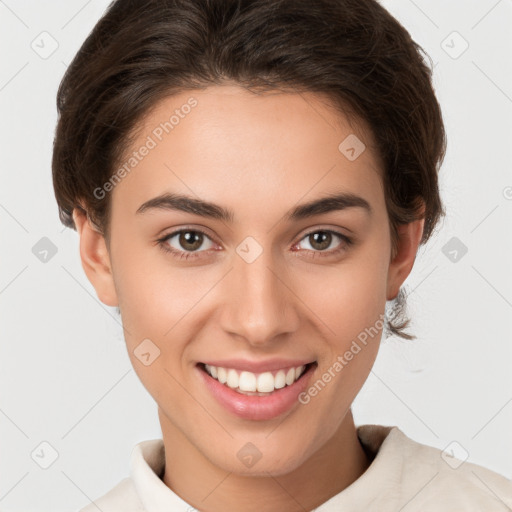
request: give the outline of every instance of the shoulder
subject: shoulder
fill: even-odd
[[[408,437],[397,427],[393,427],[382,444],[382,449],[386,449],[385,441],[390,455],[400,459],[399,476],[401,481],[399,486],[406,492],[402,499],[409,499],[411,510],[433,511],[452,510],[456,507],[460,510],[471,511],[503,511],[512,509],[512,481],[504,476],[485,467],[454,457],[453,451],[440,449],[420,443]]]
[[[135,487],[131,478],[127,477],[120,481],[117,485],[104,495],[96,499],[84,508],[77,512],[96,512],[100,510],[103,512],[144,512],[144,508],[138,497]]]

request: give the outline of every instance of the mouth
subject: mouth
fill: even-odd
[[[288,411],[295,405],[299,405],[298,396],[306,387],[318,364],[315,360],[306,364],[290,365],[265,371],[255,372],[242,369],[204,363],[200,363],[196,365],[202,380],[213,397],[229,412],[244,419],[255,420],[266,420],[274,418]]]

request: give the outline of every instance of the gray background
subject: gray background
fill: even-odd
[[[52,2],[0,0],[0,109],[1,173],[0,202],[1,255],[0,276],[1,346],[0,369],[0,508],[5,511],[72,511],[105,493],[127,475],[130,451],[139,440],[161,437],[155,405],[130,366],[116,311],[100,303],[81,269],[77,233],[60,225],[51,182],[51,150],[56,119],[55,96],[63,72],[109,2],[105,0]],[[387,0],[382,3],[397,17],[435,62],[435,85],[443,110],[448,136],[448,151],[441,175],[442,194],[448,213],[435,240],[420,249],[413,272],[406,281],[413,328],[419,339],[411,342],[389,339],[383,343],[376,364],[354,405],[355,422],[397,425],[410,437],[485,466],[512,478],[512,326],[511,222],[512,218],[512,0]]]

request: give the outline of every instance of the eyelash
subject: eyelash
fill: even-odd
[[[174,258],[187,260],[201,257],[200,253],[208,251],[179,251],[169,246],[168,241],[175,236],[185,232],[200,233],[202,234],[211,240],[211,237],[205,232],[200,229],[195,228],[193,229],[184,228],[173,232],[164,236],[156,240],[160,248],[167,253],[171,254]],[[299,241],[299,242],[311,235],[319,232],[332,234],[340,238],[344,242],[337,249],[326,251],[316,251],[306,250],[315,254],[311,258],[320,257],[330,257],[346,250],[353,245],[354,241],[345,235],[336,231],[327,229],[316,229],[305,234]]]

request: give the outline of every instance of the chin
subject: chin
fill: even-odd
[[[281,476],[292,472],[302,465],[305,461],[306,457],[302,446],[297,447],[289,446],[291,453],[280,453],[270,447],[259,450],[256,446],[249,441],[241,444],[241,448],[235,448],[235,457],[227,459],[225,456],[221,458],[215,457],[209,458],[212,463],[218,467],[226,471],[243,476],[261,477],[276,476]],[[222,452],[224,453],[233,451],[229,449]]]

